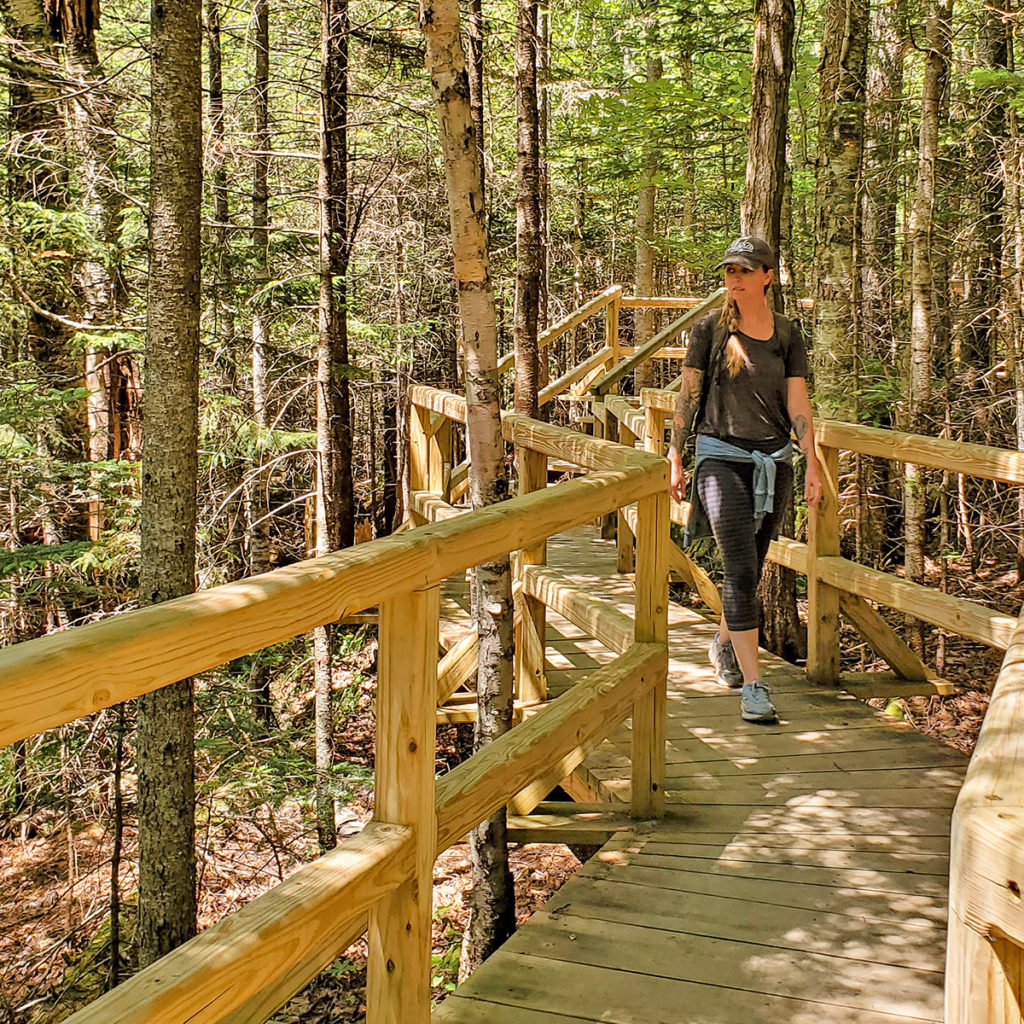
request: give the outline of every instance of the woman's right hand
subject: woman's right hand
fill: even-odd
[[[673,449],[669,454],[671,471],[670,476],[670,493],[676,502],[682,503],[685,499],[686,481],[686,475],[683,467],[681,455]]]

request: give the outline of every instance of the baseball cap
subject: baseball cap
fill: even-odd
[[[730,263],[739,264],[753,270],[766,266],[772,269],[776,269],[776,257],[772,248],[762,239],[755,236],[741,236],[730,243],[721,261],[716,265],[715,270],[719,269]]]

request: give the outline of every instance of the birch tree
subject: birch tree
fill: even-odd
[[[457,0],[422,0],[419,17],[426,40],[426,60],[437,110],[449,206],[467,407],[467,442],[470,465],[470,496],[475,509],[503,500],[508,492],[501,434],[495,312],[476,139],[470,107],[470,88],[461,41]],[[476,566],[472,602],[479,637],[478,708],[475,742],[478,748],[511,728],[512,698],[512,599],[508,558]],[[508,866],[505,812],[503,808],[471,832],[472,891],[460,973],[468,974],[515,929],[514,892]]]

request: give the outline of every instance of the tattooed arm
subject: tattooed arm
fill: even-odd
[[[805,476],[805,496],[810,506],[815,506],[821,497],[822,487],[820,468],[814,444],[813,423],[813,414],[805,379],[801,377],[788,377],[787,382],[787,408],[791,421],[793,434],[798,445],[807,457]]]
[[[671,478],[670,491],[675,500],[680,502],[684,500],[685,488],[685,473],[682,466],[682,452],[693,430],[695,416],[700,402],[704,372],[698,368],[684,367],[683,378],[673,415],[669,456],[671,467]]]

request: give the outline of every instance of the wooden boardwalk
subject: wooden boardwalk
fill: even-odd
[[[965,758],[840,692],[810,686],[799,669],[766,655],[765,674],[779,712],[778,724],[745,724],[738,715],[738,694],[714,683],[706,654],[714,626],[691,610],[670,606],[667,805],[665,820],[618,833],[479,971],[436,1009],[433,1020],[450,1024],[530,1024],[599,1021],[615,1024],[851,1024],[942,1020],[949,819],[966,763]],[[614,544],[597,540],[595,531],[579,530],[549,542],[549,562],[629,613],[632,601],[631,579],[615,575]],[[577,799],[629,801],[628,727],[621,728],[579,768],[572,786]],[[612,655],[553,614],[547,641],[553,691]]]

